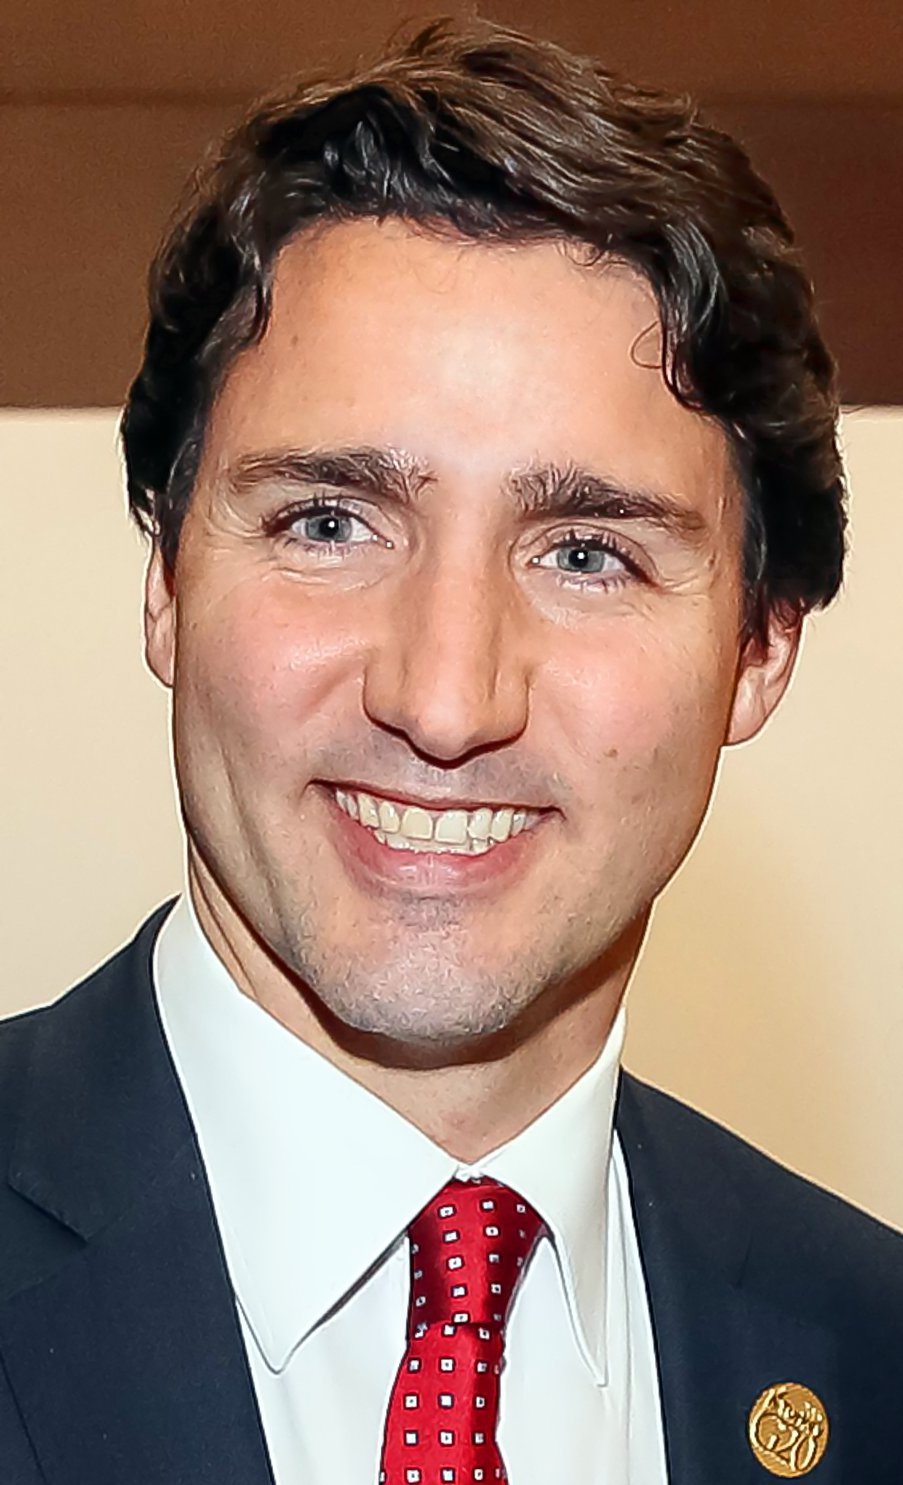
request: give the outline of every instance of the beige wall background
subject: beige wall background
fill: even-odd
[[[782,711],[760,739],[726,755],[710,818],[692,854],[660,904],[630,996],[629,1066],[726,1123],[785,1162],[903,1228],[903,950],[900,931],[903,845],[900,565],[903,548],[903,409],[849,413],[843,429],[852,494],[852,555],[846,591],[833,609],[811,622],[798,672]],[[166,698],[142,667],[140,612],[144,546],[125,518],[113,412],[0,412],[4,539],[0,593],[0,676],[3,688],[0,1014],[51,1000],[127,938],[150,909],[181,886],[181,843],[170,771]]]

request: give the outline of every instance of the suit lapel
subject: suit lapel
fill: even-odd
[[[150,976],[150,952],[162,915],[157,915],[125,953],[39,1022],[30,1069],[28,1096],[10,1167],[9,1182],[29,1203],[69,1228],[70,1242],[32,1245],[0,1304],[0,1355],[48,1485],[189,1485],[272,1485],[272,1477],[238,1322],[202,1163],[157,1017]]]
[[[656,1096],[625,1075],[619,1096],[618,1128],[629,1171],[633,1205],[653,1321],[664,1422],[669,1485],[766,1485],[774,1477],[755,1459],[747,1434],[750,1409],[763,1390],[775,1383],[798,1382],[812,1389],[824,1403],[830,1419],[839,1419],[836,1345],[832,1335],[793,1314],[793,1255],[788,1253],[786,1273],[776,1274],[769,1293],[743,1283],[751,1235],[749,1218],[724,1166],[699,1142],[681,1141],[664,1129],[666,1105],[656,1106]],[[817,1485],[840,1485],[842,1461],[839,1440],[833,1439],[817,1469]]]
[[[151,919],[131,946],[47,1016],[36,1015],[28,1085],[7,1178],[22,1200],[24,1240],[5,1258],[0,1281],[0,1356],[47,1485],[274,1485],[203,1165],[156,1013],[150,957],[163,912]],[[779,1381],[803,1382],[820,1396],[833,1423],[839,1418],[833,1337],[793,1314],[793,1254],[767,1287],[743,1283],[751,1239],[748,1213],[713,1142],[679,1129],[668,1101],[624,1076],[618,1106],[618,1129],[627,1164],[656,1340],[670,1485],[767,1485],[769,1475],[755,1460],[746,1437],[749,1409],[763,1389]],[[818,1485],[840,1485],[841,1449],[831,1443],[817,1473]]]

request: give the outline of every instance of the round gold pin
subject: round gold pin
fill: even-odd
[[[774,1475],[786,1478],[799,1478],[814,1469],[823,1456],[828,1442],[829,1426],[826,1411],[819,1397],[807,1387],[797,1383],[780,1383],[766,1388],[757,1399],[749,1413],[748,1436],[753,1453],[760,1464]]]

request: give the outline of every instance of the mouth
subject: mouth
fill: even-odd
[[[348,791],[337,788],[332,792],[340,809],[374,836],[379,843],[397,851],[468,856],[484,855],[539,823],[540,812],[513,805],[479,804],[468,808],[458,807],[436,809],[362,791]]]
[[[325,791],[333,806],[331,813],[336,825],[336,842],[349,869],[371,888],[401,888],[418,893],[473,890],[509,883],[530,858],[535,837],[552,812],[510,804],[469,802],[431,809],[425,803],[388,797],[359,789],[329,785]]]

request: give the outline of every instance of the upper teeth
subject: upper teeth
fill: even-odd
[[[340,807],[353,818],[376,833],[378,839],[395,848],[419,851],[447,851],[480,854],[520,832],[540,817],[530,812],[507,807],[495,809],[485,806],[472,810],[454,809],[434,811],[356,792],[351,793],[336,789],[335,794]]]

